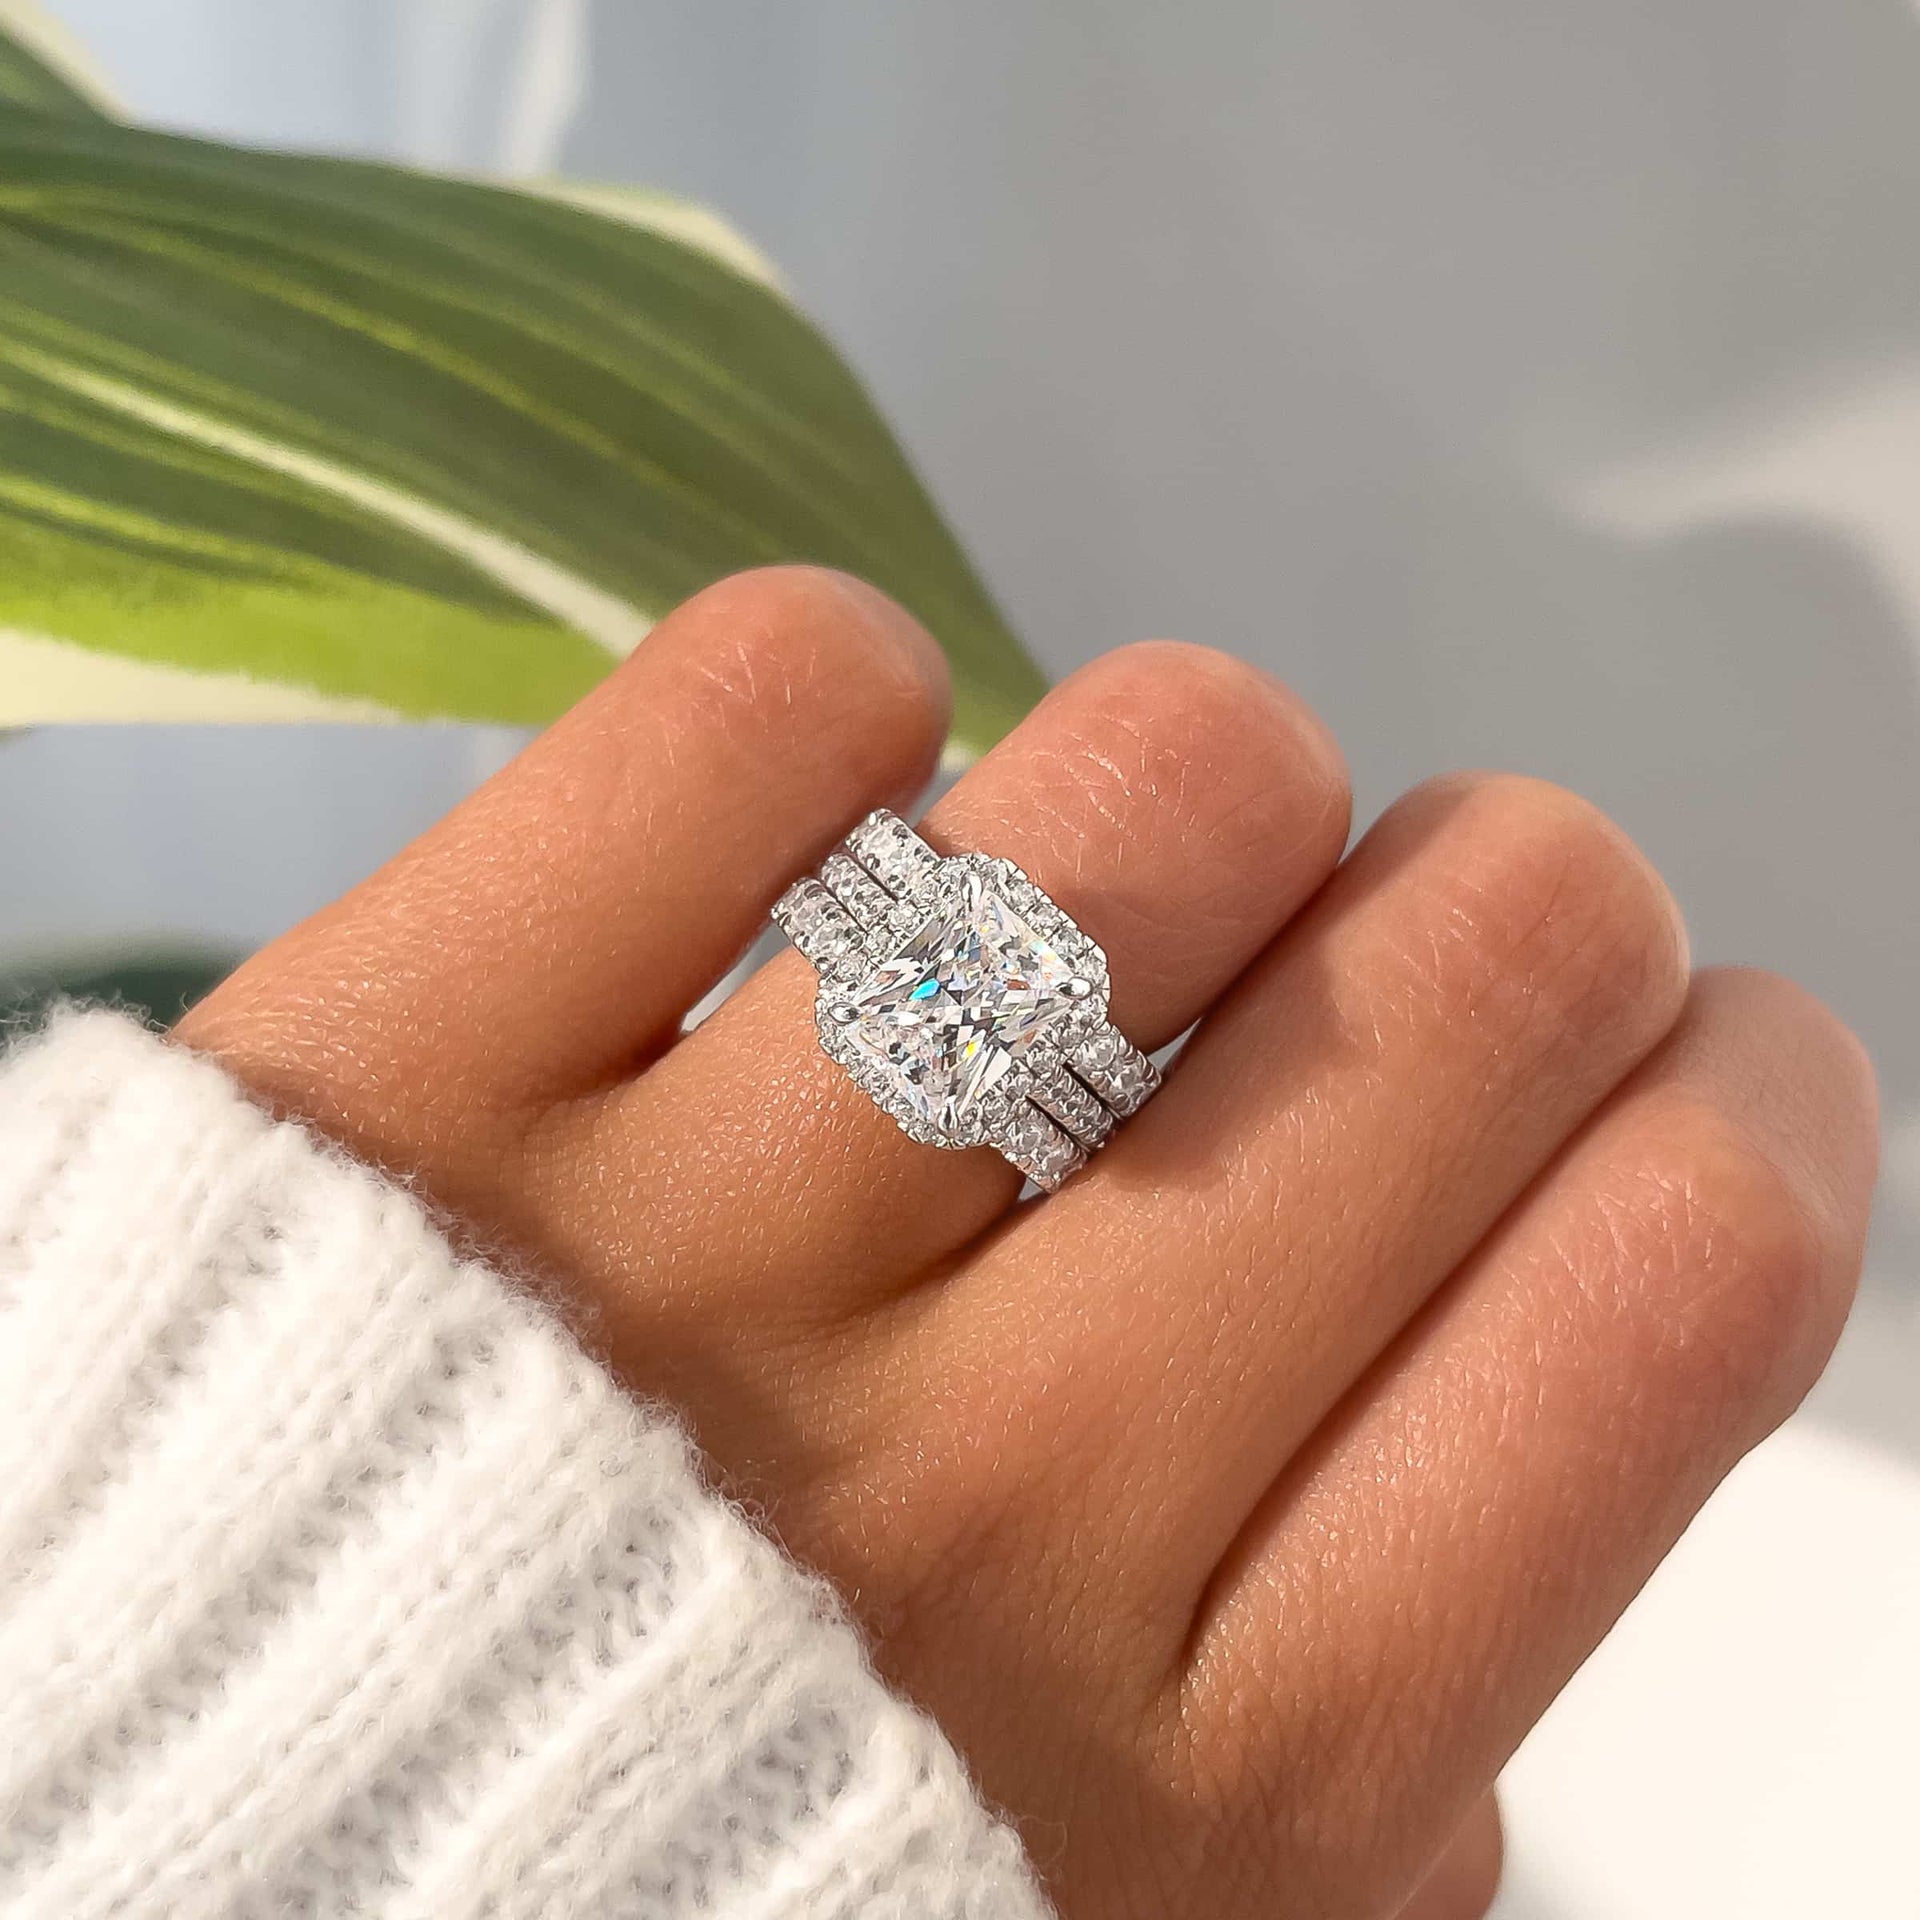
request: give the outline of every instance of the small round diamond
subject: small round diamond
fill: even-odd
[[[858,947],[861,933],[856,922],[818,880],[808,878],[797,882],[786,890],[772,910],[772,917],[802,953],[818,967],[829,966]]]
[[[874,928],[886,919],[894,904],[892,897],[874,878],[844,854],[837,853],[830,856],[822,867],[820,877],[825,886],[863,928]]]

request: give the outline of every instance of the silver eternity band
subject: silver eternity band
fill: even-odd
[[[797,881],[776,903],[771,917],[820,973],[815,1021],[823,1049],[914,1139],[943,1148],[994,1146],[1041,1189],[1055,1191],[1159,1087],[1159,1070],[1108,1021],[1108,968],[1103,951],[1013,863],[975,853],[941,857],[901,819],[884,809],[869,815],[813,877]]]

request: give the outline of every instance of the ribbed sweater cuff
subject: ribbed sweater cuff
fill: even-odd
[[[831,1599],[711,1493],[673,1423],[632,1403],[541,1308],[440,1240],[415,1200],[244,1100],[216,1068],[115,1016],[67,1014],[0,1063],[0,1910],[12,1920],[303,1914],[519,1920],[521,1916],[1037,1920],[1045,1911],[1013,1834],[984,1811],[938,1730],[879,1686]]]

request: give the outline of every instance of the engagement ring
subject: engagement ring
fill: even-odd
[[[1053,1192],[1158,1088],[1159,1070],[1107,1020],[1108,966],[1102,950],[1013,863],[979,854],[939,855],[900,818],[883,809],[870,814],[814,876],[795,882],[775,905],[772,918],[820,973],[816,1023],[823,1048],[914,1139],[943,1148],[995,1147],[1040,1188]]]

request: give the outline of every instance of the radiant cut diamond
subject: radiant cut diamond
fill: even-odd
[[[1086,990],[1068,961],[978,873],[968,873],[899,951],[878,964],[838,1007],[834,1015],[857,1050],[884,1073],[909,1109],[945,1135],[962,1133],[984,1097],[1037,1041],[1071,1016]]]

